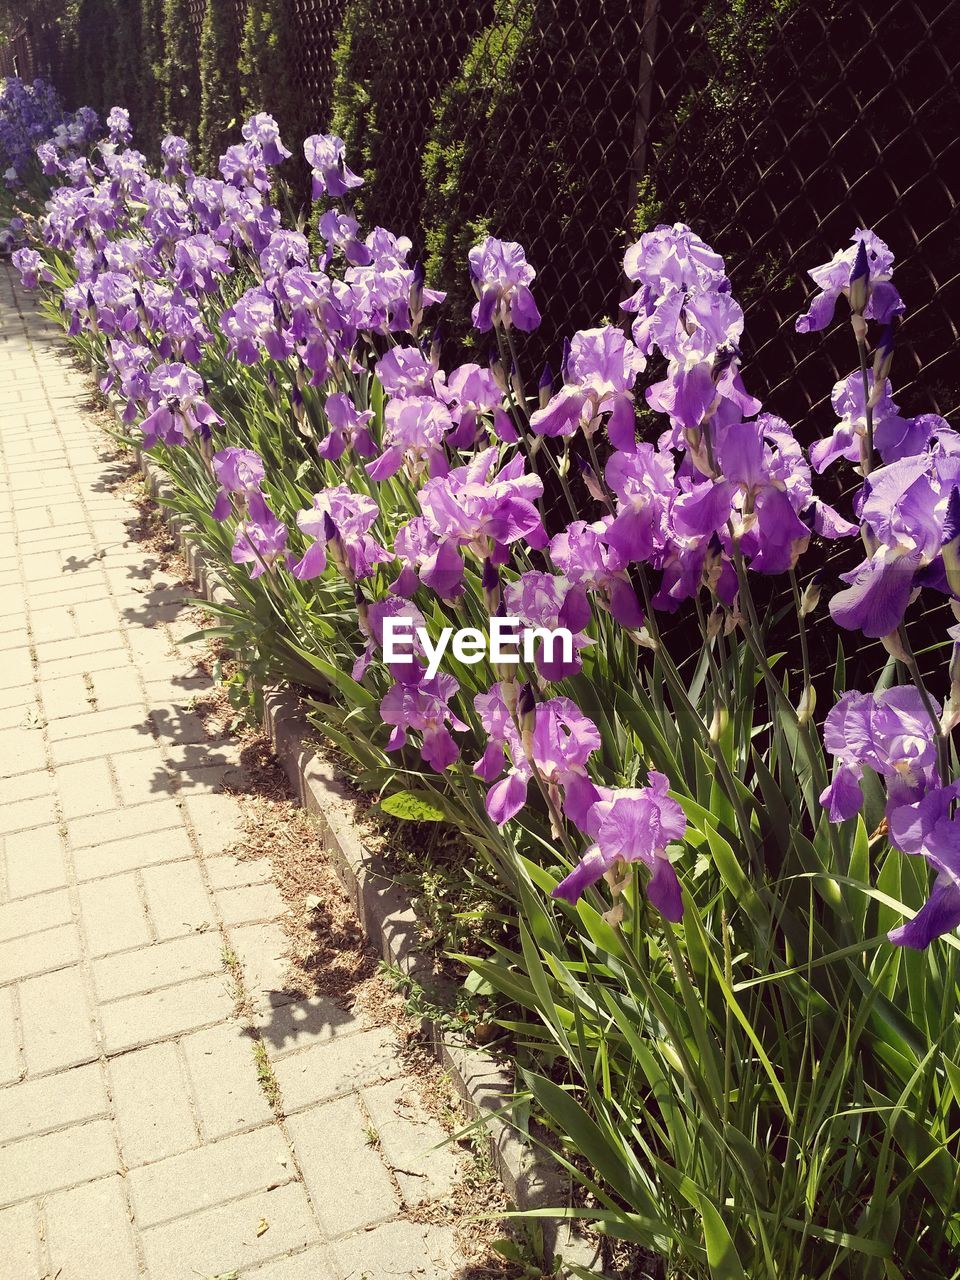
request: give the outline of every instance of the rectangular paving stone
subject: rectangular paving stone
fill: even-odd
[[[64,1072],[34,1080],[24,1080],[0,1091],[0,1143],[37,1134],[106,1114],[109,1105],[100,1067],[94,1062]]]
[[[299,999],[277,1008],[263,1008],[255,1013],[254,1020],[268,1049],[271,1060],[276,1061],[287,1055],[304,1049],[314,1044],[327,1043],[336,1036],[349,1035],[364,1026],[362,1019],[354,1016],[328,997],[315,996],[304,999]]]
[[[111,1122],[107,1120],[94,1121],[8,1144],[0,1149],[0,1188],[19,1201],[82,1183],[118,1171],[118,1160]]]
[[[91,680],[98,707],[107,709],[136,703],[143,696],[136,670],[132,666],[124,669],[113,671],[108,670],[91,673]]]
[[[136,1280],[139,1273],[132,1228],[123,1192],[123,1180],[119,1177],[110,1177],[46,1197],[44,1204],[46,1234],[53,1275],[68,1280]]]
[[[367,1123],[355,1095],[313,1108],[289,1119],[288,1124],[300,1166],[323,1230],[329,1236],[373,1225],[394,1215],[399,1207],[390,1177],[376,1150],[368,1142],[365,1127]]]
[[[49,679],[106,670],[123,669],[131,665],[130,656],[126,649],[119,647],[104,649],[99,652],[83,655],[73,655],[43,662],[40,669],[41,685]],[[79,603],[87,594],[83,592],[75,602]],[[65,593],[72,597],[77,593]],[[64,604],[73,602],[67,599]]]
[[[222,941],[218,931],[212,930],[171,941],[155,943],[135,951],[95,959],[91,965],[98,998],[102,1001],[114,1000],[222,972]]]
[[[258,1081],[253,1051],[253,1041],[240,1024],[233,1021],[184,1037],[180,1042],[192,1086],[192,1092],[205,1139],[215,1139],[272,1120],[272,1112]]]
[[[89,710],[84,714],[51,722],[48,733],[52,742],[58,743],[126,729],[136,729],[143,739],[141,746],[148,745],[152,739],[150,727],[144,714],[142,703],[138,702],[134,705],[105,709]]]
[[[459,1178],[460,1162],[454,1149],[447,1144],[447,1133],[436,1119],[427,1112],[417,1092],[415,1082],[408,1077],[361,1089],[361,1099],[379,1137],[382,1156],[396,1177],[406,1204],[412,1206],[450,1196]]]
[[[318,1242],[318,1234],[306,1194],[300,1184],[289,1184],[235,1201],[167,1225],[144,1231],[142,1237],[144,1252],[150,1276],[162,1277],[189,1277],[195,1272],[202,1276],[218,1276],[242,1268],[244,1277],[261,1275],[260,1271],[248,1271],[256,1263]],[[300,1280],[325,1280],[329,1272],[310,1268],[300,1272]],[[267,1230],[261,1235],[257,1234],[260,1221],[267,1221]]]
[[[120,1139],[121,1154],[128,1168],[168,1157],[197,1145],[198,1137],[192,1114],[187,1083],[174,1043],[168,1042],[112,1058],[108,1068]]]
[[[6,805],[25,800],[52,795],[54,790],[54,779],[47,769],[20,774],[15,776],[0,778],[0,805]]]
[[[449,1280],[453,1276],[468,1274],[465,1258],[457,1246],[453,1231],[446,1226],[405,1221],[398,1221],[379,1226],[374,1230],[360,1233],[338,1241],[331,1248],[338,1276],[346,1280],[372,1280],[396,1274],[398,1260],[402,1259],[400,1275],[416,1276],[418,1280]]]
[[[19,986],[20,1013],[25,1058],[29,1075],[33,1075],[77,1065],[97,1057],[97,1046],[79,967],[25,980]]]
[[[79,962],[81,957],[79,933],[75,924],[68,924],[25,937],[10,940],[0,944],[0,984],[5,984],[24,978],[57,970]]]
[[[356,1090],[359,1086],[387,1080],[399,1074],[400,1069],[395,1038],[390,1028],[374,1028],[357,1034],[338,1037],[277,1061],[273,1067],[281,1090],[285,1112],[289,1114],[310,1105],[340,1097]]]
[[[21,1067],[19,1051],[19,1036],[15,1015],[14,988],[0,988],[0,1086],[17,1080],[21,1073]]]
[[[62,764],[57,767],[55,775],[58,794],[63,815],[68,820],[104,812],[117,808],[118,804],[109,768],[104,759],[94,759],[71,764]]]
[[[54,803],[50,794],[31,797],[3,802],[0,806],[0,836],[39,827],[49,822],[54,815]]]
[[[289,947],[288,939],[279,925],[267,923],[230,928],[228,932],[230,943],[242,964],[245,989],[255,1007],[278,1006],[296,999],[296,993],[287,981],[289,967],[286,957]]]
[[[233,1013],[233,1003],[226,989],[225,974],[184,983],[148,994],[131,997],[102,1006],[100,1011],[106,1052],[110,1054],[169,1038],[224,1020]]]
[[[148,733],[135,727],[124,727],[101,732],[93,732],[81,737],[51,743],[51,756],[55,766],[75,761],[139,751],[152,740]]]
[[[138,751],[130,751],[110,758],[122,804],[132,806],[151,802],[159,797],[173,796],[176,788],[175,773],[166,768],[161,752],[156,745],[149,745]]]
[[[6,762],[11,774],[15,774],[44,769],[46,765],[46,753],[42,734],[38,727],[28,728],[22,727],[0,730],[0,758]],[[42,818],[35,821],[30,825],[38,825]],[[0,664],[1,673],[4,664]]]
[[[48,825],[28,832],[7,836],[2,843],[6,861],[8,890],[11,899],[27,897],[67,886],[68,880],[62,842],[57,825]]]
[[[261,884],[272,879],[272,866],[268,857],[241,859],[227,855],[205,859],[205,869],[213,890],[238,888],[253,884]]]
[[[39,1217],[34,1202],[28,1202],[17,1206],[0,1210],[0,1280],[41,1280],[42,1275],[39,1236]]]
[[[64,890],[35,896],[0,905],[0,941],[36,932],[69,922],[73,918],[68,891]]]
[[[217,856],[236,842],[240,831],[240,806],[235,797],[224,795],[192,795],[188,793],[184,801],[184,809],[196,834],[202,852],[207,856]],[[238,762],[220,747],[214,750],[186,746],[167,750],[167,757],[178,767],[184,767],[189,771],[191,764],[199,768],[220,765],[229,766]],[[192,757],[184,754],[181,765],[177,763],[178,753],[192,753]]]
[[[244,1280],[333,1280],[334,1274],[330,1254],[326,1246],[316,1246],[266,1264],[246,1273]]]
[[[187,935],[215,923],[214,905],[205,887],[198,862],[195,859],[146,868],[142,874],[150,917],[159,938],[166,939]]]
[[[224,922],[228,925],[236,925],[253,922],[274,920],[286,911],[286,905],[276,885],[270,881],[246,886],[223,890],[216,893],[216,899]]]
[[[140,892],[134,876],[129,874],[81,884],[78,890],[83,926],[89,952],[94,957],[150,944],[152,939]]]
[[[78,819],[68,823],[69,836],[74,847],[96,846],[107,841],[163,831],[182,826],[182,816],[177,803],[168,798],[162,798],[132,808],[118,809],[108,814]]]
[[[131,1171],[128,1178],[138,1224],[145,1228],[291,1181],[295,1176],[295,1169],[282,1133],[276,1125],[270,1124],[259,1129],[210,1144]]]
[[[95,847],[87,846],[74,850],[73,859],[78,881],[85,881],[160,864],[194,857],[186,829],[181,827],[107,841]]]

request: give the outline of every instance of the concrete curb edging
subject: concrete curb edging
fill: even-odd
[[[311,740],[318,735],[310,727],[304,703],[292,689],[279,687],[263,689],[263,723],[299,803],[318,820],[322,839],[340,882],[355,908],[363,930],[387,962],[440,996],[449,985],[435,976],[429,958],[417,949],[416,917],[406,891],[393,880],[380,859],[364,847],[356,827],[343,814],[343,802],[350,794],[333,769],[315,754]],[[435,1023],[424,1022],[429,1027],[434,1052],[458,1092],[470,1121],[482,1120],[492,1159],[507,1194],[520,1211],[568,1204],[570,1184],[561,1171],[521,1139],[500,1115],[516,1091],[512,1076],[484,1051],[446,1043]],[[189,523],[162,505],[175,491],[162,470],[140,449],[134,451],[150,497],[158,501],[163,518],[177,538],[193,579],[206,599],[223,605],[236,602],[188,535]],[[584,1268],[596,1265],[596,1251],[562,1219],[540,1219],[546,1255],[556,1253]]]

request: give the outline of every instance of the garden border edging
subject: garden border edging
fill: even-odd
[[[262,689],[264,726],[300,804],[318,820],[322,841],[342,886],[354,906],[364,932],[386,961],[414,980],[436,989],[449,985],[434,976],[429,958],[416,948],[416,916],[405,891],[378,864],[381,860],[366,850],[354,824],[344,820],[341,801],[349,795],[332,768],[315,754],[311,746],[312,731],[301,698],[286,686]],[[484,1131],[498,1176],[517,1210],[528,1210],[569,1204],[569,1183],[562,1173],[522,1140],[500,1114],[516,1091],[512,1077],[482,1050],[446,1043],[435,1023],[424,1021],[430,1028],[433,1051],[462,1100],[469,1120],[483,1120]],[[133,449],[149,495],[157,502],[163,519],[176,538],[193,579],[205,598],[215,603],[234,604],[234,600],[188,535],[188,523],[163,505],[164,496],[174,491],[162,469],[140,448]],[[540,1218],[546,1256],[556,1253],[584,1268],[598,1265],[595,1249],[572,1231],[572,1224],[558,1218]],[[108,395],[112,411],[120,419],[114,399]]]

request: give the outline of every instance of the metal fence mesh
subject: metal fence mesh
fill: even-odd
[[[960,362],[955,356],[960,299],[960,239],[955,211],[960,190],[960,17],[956,0],[692,0],[460,0],[425,6],[417,0],[285,0],[294,35],[286,52],[289,77],[275,92],[292,92],[309,131],[338,126],[347,138],[349,162],[367,178],[359,198],[363,217],[411,237],[433,283],[449,292],[445,323],[453,338],[470,337],[466,250],[486,231],[522,242],[535,268],[544,326],[524,344],[532,365],[558,362],[562,338],[576,329],[619,317],[622,250],[639,232],[660,221],[686,220],[724,255],[746,315],[745,375],[749,388],[809,441],[831,430],[830,390],[854,366],[849,332],[802,336],[793,327],[812,289],[805,271],[826,259],[860,226],[873,226],[898,254],[897,281],[908,305],[893,376],[903,410],[947,413],[960,407]],[[22,75],[36,46],[27,32],[15,46]],[[191,27],[199,43],[206,0],[190,0]],[[236,0],[241,18],[249,0]]]

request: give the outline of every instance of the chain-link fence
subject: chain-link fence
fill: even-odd
[[[349,162],[366,180],[356,197],[361,218],[410,236],[431,282],[449,292],[444,322],[451,339],[470,338],[467,250],[485,231],[522,242],[535,268],[544,326],[524,344],[531,366],[559,362],[562,338],[576,329],[619,317],[622,250],[641,231],[661,221],[686,220],[726,257],[734,288],[746,310],[745,375],[750,390],[795,426],[805,444],[833,429],[829,391],[853,366],[849,331],[802,337],[793,326],[813,287],[804,273],[847,242],[856,226],[873,226],[898,255],[897,281],[908,305],[893,376],[903,410],[949,412],[960,407],[960,362],[954,355],[960,311],[960,236],[955,211],[960,188],[960,8],[955,0],[571,0],[458,0],[426,7],[417,0],[188,0],[189,24],[198,48],[207,4],[235,5],[238,31],[256,6],[260,26],[273,13],[284,71],[259,87],[255,106],[275,112],[290,134],[332,129],[345,137]],[[219,63],[240,66],[239,50],[226,50]],[[19,58],[29,58],[30,40],[22,39]],[[95,0],[101,7],[139,0]],[[152,118],[141,132],[158,132]]]
[[[795,335],[794,324],[810,289],[805,270],[828,257],[860,225],[874,226],[898,254],[898,282],[909,303],[897,373],[905,408],[947,411],[960,406],[960,363],[952,361],[960,303],[960,245],[953,216],[960,187],[960,14],[954,0],[619,0],[461,0],[427,8],[413,0],[285,0],[285,76],[262,95],[297,99],[299,119],[315,130],[336,126],[346,137],[350,162],[367,180],[359,199],[363,216],[410,236],[433,281],[450,292],[449,325],[463,334],[472,299],[465,269],[466,251],[484,229],[522,242],[536,268],[545,329],[530,345],[532,357],[556,360],[563,335],[619,313],[622,250],[635,234],[658,221],[684,219],[725,255],[748,317],[745,351],[749,381],[770,407],[794,423],[823,408],[832,382],[850,366],[844,335],[825,342]],[[254,0],[189,0],[186,9],[197,48],[207,2],[234,7],[239,30]],[[18,44],[17,57],[25,74],[45,69],[31,66],[29,33]]]

